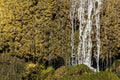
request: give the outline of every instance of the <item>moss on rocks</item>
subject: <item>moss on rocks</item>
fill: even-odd
[[[72,66],[65,66],[58,68],[55,72],[55,79],[59,79],[64,77],[67,76],[76,76],[89,73],[90,72],[92,71],[85,65],[81,64],[82,65]]]
[[[66,76],[60,79],[61,80],[120,80],[114,73],[108,72],[100,72],[96,73],[90,73],[77,76],[69,76],[71,75],[67,76]]]
[[[120,80],[117,75],[111,72],[97,72],[95,73],[90,70],[87,66],[82,64],[83,65],[71,66],[64,66],[60,68],[55,71],[55,74],[53,79],[58,80]]]

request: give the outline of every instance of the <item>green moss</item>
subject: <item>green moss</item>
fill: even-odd
[[[55,79],[59,79],[66,76],[76,76],[89,73],[90,72],[92,71],[85,65],[81,64],[82,65],[72,66],[64,66],[60,68],[55,71]]]
[[[74,75],[72,76],[76,75],[80,75],[85,74],[91,72],[91,71],[86,65],[82,64],[81,65],[73,66],[69,66],[68,69],[68,75]]]
[[[67,76],[66,76],[60,79],[61,80],[120,80],[114,73],[108,72],[100,72],[98,73],[92,73],[84,74],[80,76],[69,76],[71,75]]]
[[[87,66],[82,64],[83,65],[71,66],[64,66],[56,70],[55,74],[54,78],[55,77],[54,79],[59,80],[120,80],[117,75],[111,72],[97,72],[95,73],[90,70]]]

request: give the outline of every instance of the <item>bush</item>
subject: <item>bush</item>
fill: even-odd
[[[0,57],[0,80],[21,80],[23,76],[25,68],[25,62],[22,60],[15,57],[13,57],[6,53],[7,54],[1,54]]]
[[[49,66],[51,67],[48,67],[48,68],[41,71],[41,80],[51,80],[52,79],[52,75],[53,75],[55,71],[53,67]]]

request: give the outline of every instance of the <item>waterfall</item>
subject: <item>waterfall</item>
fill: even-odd
[[[102,1],[101,0],[97,0],[96,4],[94,4],[95,9],[95,13],[94,16],[95,14],[96,25],[96,29],[97,33],[96,37],[97,41],[97,55],[96,59],[97,65],[97,71],[99,71],[99,63],[100,49],[100,12]]]
[[[74,22],[75,14],[75,10],[76,6],[75,8],[76,2],[75,0],[70,1],[72,2],[70,12],[70,18],[72,26],[71,37],[71,45],[72,49],[71,54],[71,65],[76,65],[75,55],[74,50],[74,26],[75,28],[74,24],[75,26]]]
[[[73,53],[74,49],[74,20],[73,22],[74,18],[75,10],[74,10],[76,6],[76,3],[79,4],[77,8],[77,15],[78,13],[77,17],[79,21],[79,41],[77,53],[77,60],[78,64],[84,64],[91,68],[92,68],[91,63],[92,65],[91,61],[92,63],[91,59],[92,61],[91,56],[92,58],[92,46],[93,48],[92,44],[93,46],[92,39],[92,35],[95,28],[96,33],[95,31],[96,39],[96,51],[94,52],[94,56],[96,60],[96,70],[99,71],[99,64],[100,48],[100,13],[101,5],[102,1],[100,0],[73,0],[71,1],[72,3],[72,10],[70,10],[70,13],[73,14],[69,16],[71,16],[72,32],[71,37],[72,53],[71,54],[72,56],[74,52],[75,55],[74,51]],[[94,30],[93,27],[93,26],[95,26]]]

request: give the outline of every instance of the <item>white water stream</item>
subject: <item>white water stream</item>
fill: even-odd
[[[92,39],[93,25],[95,26],[96,36],[96,48],[97,48],[95,53],[94,53],[97,65],[96,64],[97,68],[96,70],[99,71],[99,64],[100,48],[100,13],[101,5],[102,1],[100,0],[73,0],[71,1],[72,3],[70,13],[71,13],[70,18],[71,16],[72,30],[71,39],[71,43],[72,49],[71,56],[72,58],[75,53],[74,52],[74,26],[75,28],[74,24],[75,12],[76,4],[78,4],[77,11],[78,15],[77,15],[79,22],[79,41],[77,53],[77,62],[75,63],[80,64],[84,64],[91,68],[92,67],[91,64],[92,60],[91,62],[92,58],[91,60],[92,54]],[[71,60],[72,62],[70,63],[76,62],[72,60]]]

